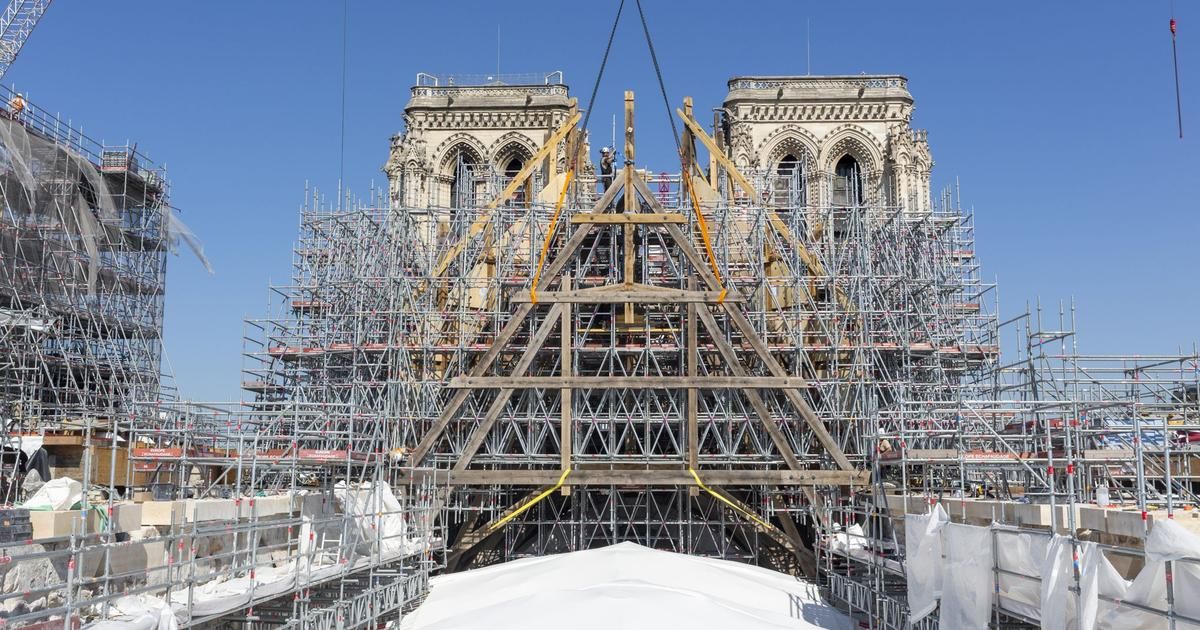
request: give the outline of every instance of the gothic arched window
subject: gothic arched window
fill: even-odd
[[[524,167],[524,160],[519,156],[514,156],[503,166],[503,186],[507,186],[520,172]],[[520,206],[525,204],[525,186],[521,186],[513,194],[510,201],[510,205]]]
[[[788,153],[779,160],[776,169],[776,176],[774,189],[775,205],[783,209],[805,205],[805,180],[804,165],[802,161],[792,153]]]
[[[863,201],[863,178],[858,161],[852,156],[848,154],[842,157],[835,166],[832,196],[832,206],[854,206],[861,205]]]
[[[449,207],[456,208],[465,208],[475,206],[475,172],[477,168],[477,162],[473,155],[467,149],[460,149],[455,159],[453,170],[451,174]]]

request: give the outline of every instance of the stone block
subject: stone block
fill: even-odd
[[[111,519],[114,531],[121,532],[131,532],[139,530],[142,525],[142,505],[134,503],[122,503],[113,505],[113,512]]]
[[[30,521],[32,525],[32,536],[34,540],[42,540],[70,536],[73,532],[79,514],[78,510],[39,510],[30,512]],[[89,515],[88,522],[88,531],[95,531],[94,527],[96,522],[94,515]]]
[[[235,520],[238,516],[238,507],[233,499],[194,499],[186,501],[185,516],[188,522],[196,521],[200,522],[218,520]]]
[[[1147,523],[1143,523],[1140,512],[1123,510],[1108,510],[1106,532],[1113,535],[1135,538],[1142,538],[1146,530]],[[1153,521],[1153,515],[1148,515],[1148,520]]]
[[[141,525],[167,526],[183,521],[184,501],[146,501],[141,504]]]
[[[1082,506],[1079,510],[1079,527],[1099,532],[1107,532],[1107,514],[1109,510],[1104,508],[1093,506]]]

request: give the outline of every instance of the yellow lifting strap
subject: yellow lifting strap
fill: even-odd
[[[547,230],[546,237],[542,247],[538,263],[533,276],[530,294],[532,304],[537,304],[537,288],[541,272],[563,207],[566,193],[573,178],[573,169],[568,169],[566,173],[556,204],[554,213],[550,224]]]
[[[568,469],[564,470],[558,482],[552,487],[546,490],[521,507],[502,519],[493,524],[489,528],[489,532],[494,531],[513,519],[520,515],[545,498],[560,488],[561,488],[572,469]]]
[[[722,304],[728,291],[723,285],[720,272],[718,268],[707,225],[696,194],[694,184],[691,179],[690,166],[684,169],[683,177],[697,220],[698,225],[700,229],[702,240],[709,258],[716,281],[721,290],[717,300],[718,304]]]
[[[770,525],[757,515],[749,511],[734,503],[724,496],[712,490],[703,483],[697,473],[693,468],[689,467],[689,471],[695,480],[698,486],[703,490],[731,507],[748,518],[765,528],[770,529]]]

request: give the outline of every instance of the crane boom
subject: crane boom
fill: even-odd
[[[31,33],[51,3],[51,0],[11,0],[0,15],[0,80],[4,77]]]

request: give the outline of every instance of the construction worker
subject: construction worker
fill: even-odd
[[[600,181],[603,187],[603,191],[607,191],[612,184],[614,176],[614,165],[615,155],[610,147],[605,146],[601,149],[600,172]]]
[[[21,93],[16,93],[10,100],[8,105],[10,118],[14,120],[18,119],[20,115],[26,107],[26,101]]]

